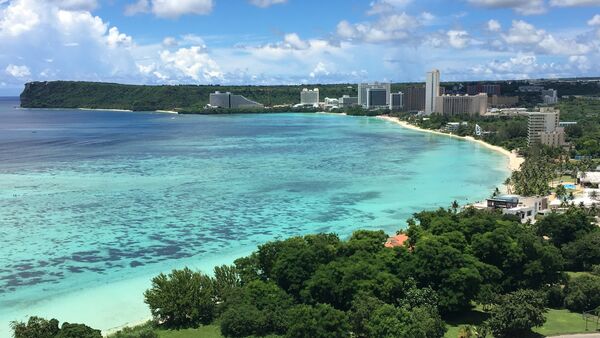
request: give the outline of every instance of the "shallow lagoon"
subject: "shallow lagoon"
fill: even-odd
[[[390,233],[405,226],[405,220],[418,210],[449,205],[454,199],[463,204],[483,199],[508,176],[505,156],[467,141],[408,130],[377,118],[339,116],[327,114],[297,114],[198,116],[100,111],[14,109],[16,102],[0,102],[0,258],[0,336],[6,336],[9,321],[31,315],[55,317],[62,321],[77,321],[105,329],[146,319],[149,315],[141,295],[155,273],[186,265],[208,271],[216,264],[228,263],[268,240],[315,232],[335,232],[344,238],[357,228],[383,229]]]

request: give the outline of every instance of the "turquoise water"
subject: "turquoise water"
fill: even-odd
[[[0,102],[0,258],[0,336],[5,336],[9,321],[36,314],[68,321],[79,321],[104,329],[142,320],[150,316],[141,297],[153,274],[186,265],[209,272],[215,264],[228,263],[268,240],[315,232],[335,232],[344,238],[357,228],[382,229],[390,233],[405,226],[405,220],[415,211],[449,205],[454,199],[463,204],[483,199],[508,176],[506,157],[473,143],[446,137],[412,131],[376,118],[313,114],[237,115],[222,116],[186,116],[170,114],[64,110],[15,110],[15,102]]]
[[[570,183],[568,184],[563,184],[566,189],[570,189],[572,190],[576,189],[576,185],[574,184],[570,184]]]

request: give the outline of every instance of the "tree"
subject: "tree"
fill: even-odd
[[[86,325],[82,324],[71,324],[66,322],[62,324],[60,332],[54,338],[102,338],[101,330],[94,329]]]
[[[28,319],[27,323],[16,321],[11,322],[11,327],[13,331],[14,338],[44,338],[53,337],[57,335],[59,331],[58,320],[55,319],[47,320],[43,318],[35,316],[33,316]]]
[[[545,311],[545,299],[540,293],[530,290],[518,290],[501,297],[499,303],[493,309],[487,323],[495,337],[519,337],[524,336],[530,333],[532,328],[542,326],[546,320],[544,315]]]
[[[241,287],[241,279],[237,269],[235,266],[221,265],[223,266],[216,266],[214,269],[214,287],[215,295],[219,301],[225,301],[230,293],[236,288]]]
[[[241,305],[229,307],[222,315],[220,319],[220,323],[221,333],[226,337],[235,337],[233,338],[244,337],[254,335],[260,336],[266,333],[266,323],[267,319],[264,314],[254,306],[249,304],[241,304]]]
[[[346,314],[342,311],[337,310],[330,306],[325,304],[317,304],[316,306],[304,305],[297,305],[289,310],[288,315],[290,322],[286,337],[291,338],[303,338],[307,337],[316,338],[345,338],[349,336],[350,326]]]
[[[152,315],[157,322],[169,327],[190,327],[202,324],[208,324],[213,320],[216,306],[214,299],[215,295],[213,284],[211,278],[199,272],[195,272],[185,267],[183,270],[173,270],[169,275],[161,274],[152,279],[152,287],[144,292],[145,303],[149,305]]]
[[[583,276],[573,278],[569,280],[565,288],[565,307],[571,311],[580,312],[592,310],[600,306],[600,277],[592,275],[581,275]]]
[[[584,235],[576,240],[563,246],[562,251],[568,263],[571,268],[578,271],[583,270],[590,270],[593,265],[600,264],[600,230],[597,230]]]
[[[101,331],[82,324],[73,324],[65,322],[60,328],[58,326],[59,322],[55,319],[47,320],[40,317],[33,316],[29,318],[27,323],[15,321],[11,322],[11,326],[14,338],[102,338]]]
[[[470,254],[464,253],[456,246],[456,241],[447,235],[441,236],[431,236],[423,238],[415,246],[412,272],[420,285],[429,286],[438,293],[441,310],[451,312],[460,310],[469,306],[471,301],[477,294],[483,280],[478,269],[478,260]]]
[[[566,189],[564,185],[560,184],[555,188],[555,193],[556,197],[562,200],[564,200],[567,195],[568,195]]]
[[[570,208],[565,214],[551,213],[536,223],[536,231],[539,236],[548,236],[555,245],[560,248],[563,245],[573,241],[595,229],[595,225],[592,223],[590,218],[584,210],[576,208]]]

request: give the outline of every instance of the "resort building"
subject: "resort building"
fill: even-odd
[[[547,212],[549,205],[547,197],[523,197],[516,195],[505,195],[487,199],[486,203],[488,209],[492,210],[501,209],[503,214],[512,215],[516,215],[522,223],[535,222],[535,217],[539,214]]]
[[[380,83],[376,82],[371,84],[367,83],[362,83],[358,84],[358,104],[368,109],[368,89],[381,89],[385,90],[385,102],[383,106],[389,105],[389,95],[391,91],[391,83]]]
[[[426,78],[425,108],[425,114],[429,115],[436,111],[436,97],[440,96],[440,74],[439,70],[435,69],[427,73]]]
[[[578,179],[578,183],[585,187],[597,188],[600,187],[600,172],[596,171],[593,171],[589,172],[584,172],[580,173]]]
[[[543,86],[533,85],[527,85],[523,86],[519,86],[519,90],[520,92],[529,93],[536,92],[540,92],[545,89],[544,88]]]
[[[352,97],[348,95],[344,95],[340,98],[339,99],[339,106],[342,107],[348,107],[357,106],[358,104],[358,97]]]
[[[461,126],[468,126],[468,122],[448,122],[444,128],[447,131],[451,133],[454,133],[458,131]]]
[[[209,95],[209,105],[212,107],[224,108],[229,109],[254,108],[262,108],[263,105],[254,101],[248,99],[241,95],[235,95],[229,92],[222,93],[222,92],[217,91]]]
[[[310,90],[306,88],[305,88],[301,91],[300,96],[300,104],[303,105],[318,105],[319,103],[319,89],[317,88]]]
[[[557,90],[551,89],[547,89],[549,90],[542,90],[541,92],[541,96],[544,104],[549,105],[555,104],[558,103],[558,97]]]
[[[424,111],[425,107],[425,87],[421,86],[413,86],[402,89],[403,94],[404,92],[403,101],[403,111],[413,112]]]
[[[478,84],[474,85],[468,85],[466,91],[468,95],[476,95],[480,93],[485,93],[491,96],[495,95],[496,96],[500,96],[501,94],[501,86],[497,84]]]
[[[513,107],[517,105],[519,100],[519,96],[504,96],[492,95],[488,97],[488,106],[496,108],[502,108]]]
[[[366,109],[376,109],[387,108],[389,104],[389,90],[385,88],[367,88],[367,96]]]
[[[389,103],[390,101],[389,108],[392,111],[401,111],[403,108],[403,99],[404,95],[401,91],[397,93],[391,93]]]
[[[450,95],[436,96],[434,113],[445,115],[458,115],[462,114],[477,115],[481,115],[486,113],[488,100],[487,94],[482,93],[474,96],[464,95],[465,96],[457,95],[456,96]]]
[[[541,144],[553,147],[562,147],[565,143],[565,137],[564,128],[559,127],[559,119],[560,113],[558,110],[548,109],[541,109],[541,112],[532,112],[528,113],[528,146],[532,146]]]

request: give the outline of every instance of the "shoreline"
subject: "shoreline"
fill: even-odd
[[[471,136],[465,136],[465,137],[453,134],[445,133],[438,131],[434,130],[424,129],[409,123],[401,120],[396,117],[393,117],[382,115],[375,117],[384,120],[397,124],[405,128],[421,132],[425,132],[433,134],[456,138],[480,144],[480,145],[489,149],[500,153],[504,155],[508,158],[508,162],[507,167],[511,172],[520,170],[520,165],[524,162],[524,158],[519,156],[516,152],[512,151],[512,152],[499,146],[493,145],[481,140],[476,139]]]

